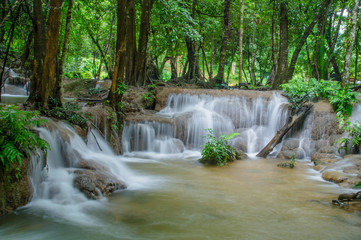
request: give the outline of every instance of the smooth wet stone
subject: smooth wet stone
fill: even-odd
[[[336,171],[327,171],[322,174],[322,178],[328,181],[330,181],[336,183],[340,183],[345,181],[348,177],[344,174],[340,172]]]

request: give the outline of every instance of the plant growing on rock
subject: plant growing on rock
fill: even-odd
[[[209,133],[205,137],[207,140],[207,144],[203,145],[203,149],[201,153],[202,155],[201,162],[204,163],[212,165],[223,166],[227,164],[229,162],[234,161],[236,157],[236,153],[233,148],[229,145],[229,140],[240,134],[238,133],[234,133],[226,135],[222,135],[218,138],[217,139],[214,135],[214,131],[211,129],[207,129]]]
[[[2,168],[9,172],[10,165],[15,164],[21,166],[23,157],[29,157],[30,155],[29,151],[35,150],[37,148],[45,152],[50,148],[49,144],[44,140],[38,137],[36,133],[32,131],[32,128],[39,126],[47,120],[39,119],[39,113],[35,111],[22,111],[12,104],[8,106],[0,106],[0,157]],[[17,179],[20,174],[20,168],[17,168]]]
[[[287,168],[293,168],[295,167],[296,157],[294,153],[293,155],[292,153],[291,158],[289,161],[280,163],[277,165],[278,167]]]

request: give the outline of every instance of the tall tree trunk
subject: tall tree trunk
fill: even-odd
[[[273,83],[277,69],[277,60],[275,46],[275,19],[276,5],[276,1],[274,0],[273,3],[272,19],[271,30],[271,55],[272,67],[270,75],[268,77],[266,85]]]
[[[171,67],[171,79],[176,79],[178,77],[176,65],[176,57],[172,56],[169,59]]]
[[[33,76],[31,80],[30,87],[30,93],[29,97],[27,101],[31,104],[33,104],[39,100],[41,92],[40,88],[40,84],[43,66],[43,62],[45,53],[45,49],[44,47],[46,43],[45,32],[44,20],[42,6],[42,0],[33,0],[33,11],[34,43],[34,49],[33,72]]]
[[[135,2],[136,1],[132,0],[129,2],[129,6],[127,9],[127,27],[128,25],[127,32],[127,61],[128,63],[126,69],[126,78],[125,80],[131,85],[136,85],[135,70],[136,59],[137,55],[136,36],[136,21],[135,19],[136,15]]]
[[[1,70],[0,79],[0,103],[1,101],[1,92],[3,85],[5,79],[3,79],[5,72],[5,67],[7,62],[8,54],[9,56],[10,47],[12,42],[15,26],[16,21],[19,14],[19,9],[21,8],[18,8],[17,13],[13,22],[12,23],[10,31],[10,34],[6,51],[5,57],[3,61],[2,72]]]
[[[74,6],[74,0],[69,0],[69,2],[66,21],[65,31],[64,40],[62,48],[62,52],[60,60],[58,66],[59,66],[55,85],[54,92],[54,97],[56,101],[55,101],[58,106],[63,106],[63,86],[64,68],[66,60],[66,56],[68,51],[69,40],[71,24],[72,14],[73,4]]]
[[[240,21],[240,28],[239,45],[239,84],[242,84],[243,81],[242,78],[243,58],[243,29],[244,11],[244,0],[241,0],[241,4]]]
[[[224,72],[226,60],[227,46],[230,35],[230,10],[231,0],[225,0],[224,3],[224,9],[223,28],[223,35],[221,48],[220,52],[220,56],[218,73],[216,77],[216,83],[220,84],[224,82]]]
[[[186,80],[191,80],[197,78],[199,75],[200,77],[199,59],[197,55],[196,49],[196,44],[193,40],[188,37],[186,37],[185,42],[186,42],[187,52],[187,63],[188,68],[186,73],[184,77],[185,77]],[[191,16],[194,20],[195,16],[195,9],[197,4],[197,0],[192,0],[192,12]]]
[[[288,9],[287,2],[283,1],[282,0],[280,7],[280,32],[279,49],[278,58],[277,65],[278,63],[277,70],[273,84],[273,88],[277,88],[282,83],[286,82],[288,69],[288,59],[289,47],[288,26]]]
[[[356,51],[355,66],[355,78],[354,82],[355,86],[358,80],[357,78],[358,70],[358,65],[359,49],[359,29],[357,29],[356,38]]]
[[[28,37],[24,51],[21,57],[21,66],[24,67],[27,60],[28,60],[30,54],[31,46],[32,41],[33,43],[33,38],[34,28],[32,28],[28,36]]]
[[[48,108],[52,107],[49,101],[54,89],[55,85],[55,73],[57,60],[59,33],[60,24],[61,8],[63,4],[63,0],[51,0],[48,21],[47,26],[46,41],[44,61],[42,75],[39,88],[41,90],[40,95],[39,103],[39,107]]]
[[[328,12],[329,7],[332,1],[333,0],[324,0],[322,3],[318,12],[314,17],[312,21],[308,27],[306,28],[301,37],[292,55],[291,61],[288,68],[288,72],[286,81],[288,81],[292,79],[295,68],[299,54],[301,51],[303,46],[311,32],[321,16]]]
[[[326,34],[326,38],[329,50],[328,53],[328,61],[332,63],[331,64],[334,70],[335,80],[342,82],[342,77],[336,60],[334,50],[338,37],[341,25],[342,19],[343,14],[345,9],[345,6],[343,6],[341,12],[339,16],[339,19],[335,31],[333,39],[331,39],[331,30],[333,25],[331,19],[330,21],[329,28]]]
[[[349,14],[352,14],[352,19],[351,23],[352,25],[349,40],[347,46],[345,60],[343,76],[343,84],[346,86],[348,86],[350,81],[350,73],[351,57],[354,44],[355,40],[356,29],[357,25],[357,19],[359,3],[359,0],[355,0],[355,3],[352,12]]]
[[[141,86],[145,85],[148,79],[147,74],[148,52],[148,44],[150,33],[150,24],[152,8],[155,0],[143,0],[142,3],[142,9],[141,18],[140,33],[138,46],[138,50],[136,60],[135,71],[136,83]]]
[[[126,34],[127,28],[126,23],[127,19],[126,12],[126,4],[127,0],[117,0],[117,31],[116,52],[116,56],[114,65],[114,69],[111,87],[109,93],[108,98],[111,107],[115,110],[120,110],[117,103],[120,102],[122,97],[121,92],[116,91],[119,84],[124,83],[124,77],[126,61],[125,62],[126,48]]]

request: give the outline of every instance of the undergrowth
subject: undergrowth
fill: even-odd
[[[203,149],[201,153],[202,155],[201,162],[204,163],[212,165],[223,166],[230,162],[234,161],[236,157],[236,153],[233,149],[229,144],[229,140],[240,134],[238,133],[234,133],[226,135],[222,135],[218,138],[217,139],[214,135],[214,131],[211,129],[207,129],[208,133],[205,137],[207,140],[207,144],[203,145]]]
[[[20,174],[20,165],[21,167],[23,157],[30,157],[30,151],[33,151],[37,148],[45,152],[50,148],[49,144],[38,136],[32,129],[39,126],[47,120],[39,119],[39,112],[35,111],[21,111],[15,105],[3,106],[0,105],[0,157],[2,168],[9,172],[11,164],[17,164],[16,171],[17,169],[16,177],[19,178]]]

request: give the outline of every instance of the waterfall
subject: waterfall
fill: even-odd
[[[127,153],[137,151],[163,153],[177,153],[186,150],[194,150],[199,151],[206,142],[207,129],[213,129],[215,136],[237,132],[241,135],[232,140],[232,144],[246,152],[251,156],[255,156],[272,138],[276,134],[277,130],[284,125],[288,115],[288,101],[278,93],[273,93],[270,98],[261,97],[249,98],[238,96],[212,96],[204,94],[195,95],[187,94],[171,94],[168,98],[166,107],[157,114],[165,118],[171,119],[173,124],[151,121],[153,122],[127,122],[124,127],[122,143],[124,152]],[[279,151],[280,147],[274,150]]]
[[[48,128],[39,128],[40,137],[47,141],[50,145],[50,150],[48,151],[46,159],[39,154],[35,155],[32,159],[30,174],[33,190],[32,200],[27,207],[32,211],[39,212],[44,212],[48,214],[61,217],[66,220],[77,221],[83,221],[82,224],[90,224],[87,219],[87,210],[94,208],[102,206],[98,201],[89,200],[78,188],[74,187],[74,181],[79,171],[91,171],[93,166],[99,168],[107,177],[113,177],[122,182],[126,183],[129,188],[138,188],[142,183],[142,179],[136,177],[132,171],[128,169],[119,156],[115,155],[110,147],[97,131],[88,132],[87,143],[69,126],[63,123],[54,123],[49,119]],[[80,166],[84,165],[84,161],[91,167],[83,170]]]

